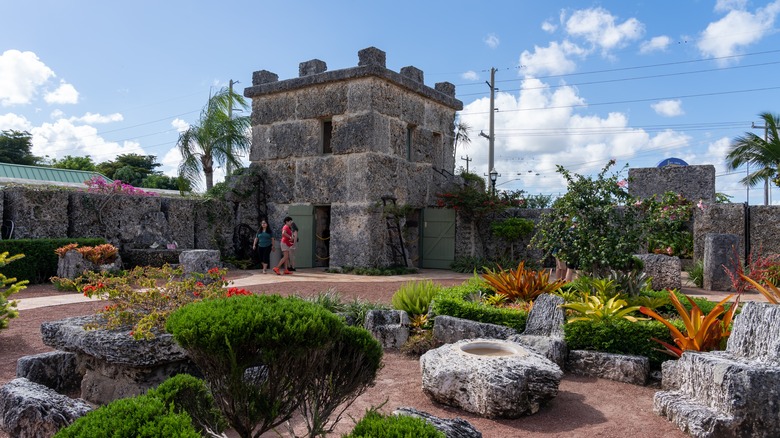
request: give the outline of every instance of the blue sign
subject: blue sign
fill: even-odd
[[[688,164],[683,160],[679,158],[671,157],[663,160],[658,163],[657,166],[659,168],[669,166],[687,166]]]

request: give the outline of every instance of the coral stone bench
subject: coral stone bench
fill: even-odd
[[[654,412],[666,417],[693,437],[780,437],[780,329],[780,306],[766,303],[748,302],[737,317],[725,351],[703,353],[686,351],[679,360],[663,368],[664,391],[657,392],[654,397]]]

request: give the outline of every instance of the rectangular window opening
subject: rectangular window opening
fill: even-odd
[[[331,143],[332,135],[332,120],[324,120],[322,124],[322,153],[327,154],[332,153],[332,147]]]

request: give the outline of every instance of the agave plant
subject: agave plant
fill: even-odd
[[[525,261],[521,261],[516,269],[505,270],[500,267],[495,271],[485,267],[485,272],[482,277],[488,285],[495,290],[497,294],[505,295],[508,302],[521,301],[531,302],[538,296],[545,293],[551,293],[559,289],[566,282],[563,280],[550,281],[550,273],[545,270],[541,270],[525,269]]]
[[[679,358],[685,350],[698,351],[710,351],[719,349],[730,334],[730,326],[739,303],[739,295],[727,311],[724,304],[732,298],[733,294],[721,300],[706,316],[701,310],[694,300],[687,296],[685,297],[691,305],[691,312],[685,308],[673,292],[669,291],[670,300],[676,309],[685,326],[685,334],[669,321],[647,307],[641,307],[640,312],[661,322],[669,328],[676,346],[655,338],[650,338],[663,346],[666,353]]]
[[[766,282],[766,288],[754,280],[743,274],[739,274],[741,278],[749,283],[768,300],[771,304],[780,304],[780,289],[769,281]]]
[[[563,304],[561,307],[572,310],[575,314],[567,320],[568,323],[590,320],[601,321],[612,319],[618,319],[622,318],[632,322],[647,318],[636,318],[630,314],[640,309],[640,306],[628,306],[627,302],[616,295],[604,301],[599,295],[587,295],[584,301]]]

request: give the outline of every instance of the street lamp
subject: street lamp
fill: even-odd
[[[491,182],[492,194],[495,195],[496,193],[496,188],[495,190],[497,178],[499,175],[497,171],[496,171],[495,168],[491,169],[489,173],[489,177]]]

